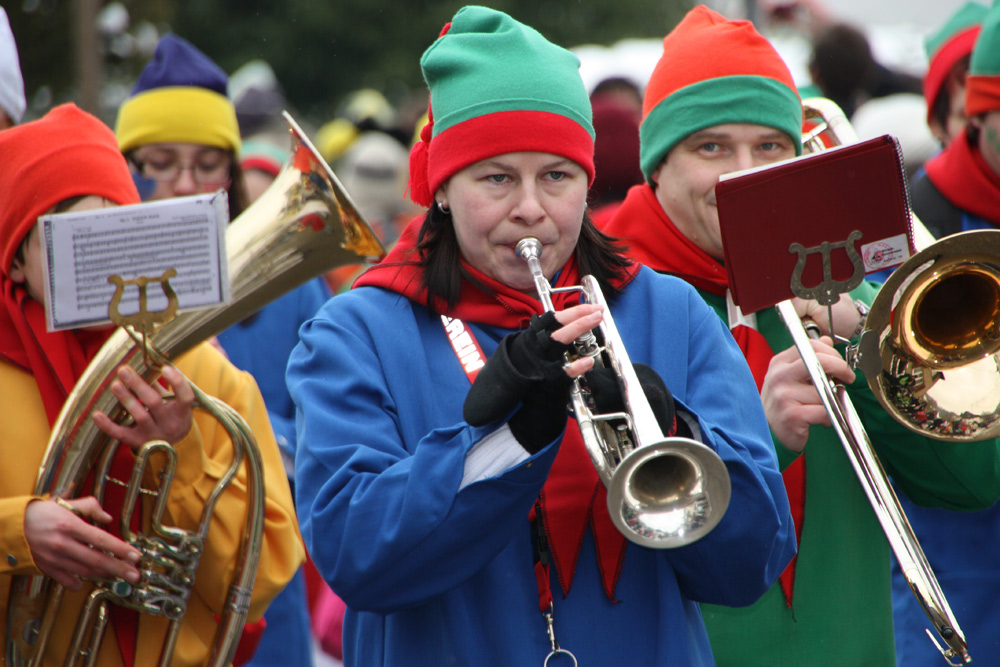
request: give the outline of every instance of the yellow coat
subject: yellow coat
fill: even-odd
[[[207,394],[221,399],[242,415],[251,428],[260,446],[266,484],[265,533],[248,621],[260,619],[269,603],[301,566],[305,556],[287,480],[260,392],[252,376],[235,368],[214,348],[204,343],[179,359],[177,367]],[[0,445],[3,463],[0,467],[0,568],[0,580],[0,633],[6,633],[10,575],[38,574],[24,536],[24,512],[32,494],[50,432],[42,401],[33,376],[0,360]],[[218,502],[175,651],[173,665],[203,665],[209,657],[217,625],[216,617],[224,608],[245,521],[246,473],[242,465],[234,483]],[[177,445],[178,464],[164,523],[190,530],[197,526],[205,499],[230,464],[233,449],[226,431],[208,414],[196,409],[192,431]],[[90,589],[86,584],[81,592],[67,592],[59,611],[45,664],[62,664],[79,608]],[[156,665],[168,621],[145,614],[140,616],[136,666]],[[97,663],[103,667],[112,667],[123,664],[110,623]]]

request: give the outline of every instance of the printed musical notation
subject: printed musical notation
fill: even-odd
[[[136,314],[141,308],[155,313],[167,307],[166,290],[156,281],[171,268],[177,273],[169,278],[169,288],[177,295],[179,308],[185,310],[214,306],[229,301],[229,280],[225,248],[225,230],[229,222],[227,197],[223,190],[215,193],[133,205],[43,216],[39,221],[43,246],[47,324],[51,331],[110,323],[109,308],[116,289],[125,284],[125,291],[117,297],[116,309],[123,315]],[[133,281],[149,278],[144,304],[140,304],[140,293]]]

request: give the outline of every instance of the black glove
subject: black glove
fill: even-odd
[[[509,420],[508,424],[517,441],[530,453],[534,454],[561,434],[566,425],[569,390],[573,382],[564,369],[564,354],[570,346],[551,339],[551,334],[562,326],[552,312],[539,316],[532,316],[528,329],[506,336],[480,371],[464,403],[464,418],[470,425],[479,426],[504,418],[520,401],[523,405]]]
[[[665,437],[691,437],[691,431],[684,420],[676,418],[675,404],[670,393],[661,377],[650,367],[644,364],[633,364],[633,368],[649,404]],[[612,368],[601,367],[587,372],[584,377],[590,388],[596,412],[602,413],[625,412],[625,405],[617,374]]]

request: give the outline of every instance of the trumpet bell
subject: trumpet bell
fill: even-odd
[[[982,230],[950,235],[915,255],[895,270],[881,289],[871,309],[860,346],[860,364],[873,391],[886,410],[909,429],[935,439],[951,441],[974,441],[1000,436],[1000,230]]]
[[[608,508],[615,526],[634,543],[653,548],[676,548],[700,539],[717,525],[729,504],[731,489],[728,473],[723,462],[716,456],[706,456],[707,447],[688,438],[668,438],[631,451],[615,469],[608,486]]]

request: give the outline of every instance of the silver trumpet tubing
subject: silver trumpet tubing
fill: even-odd
[[[598,327],[576,340],[569,358],[592,357],[596,367],[613,368],[618,378],[626,412],[595,413],[590,388],[584,378],[576,378],[573,383],[570,402],[588,452],[608,493],[608,508],[615,526],[630,541],[643,546],[661,549],[681,547],[696,541],[712,530],[722,518],[729,504],[731,492],[729,475],[720,457],[706,445],[688,438],[665,437],[645,396],[598,284],[593,276],[584,276],[579,286],[552,288],[542,272],[539,260],[543,246],[536,238],[527,237],[518,242],[515,252],[529,265],[540,300],[547,312],[554,311],[551,295],[558,292],[580,291],[584,303],[603,305],[603,318]]]
[[[922,428],[906,415],[925,414],[924,407],[916,406],[916,397],[930,392],[906,392],[909,403],[901,407],[893,403],[897,397],[886,393],[884,383],[913,386],[912,381],[928,377],[935,367],[929,356],[906,359],[888,352],[911,346],[900,341],[923,341],[926,347],[938,351],[962,338],[971,358],[980,350],[971,339],[990,327],[958,334],[960,323],[976,322],[976,326],[991,321],[987,314],[991,294],[993,318],[1000,312],[1000,280],[994,278],[992,288],[983,290],[982,314],[933,312],[936,325],[920,328],[919,306],[951,300],[953,307],[963,303],[953,298],[923,299],[931,287],[969,268],[970,262],[937,264],[943,254],[953,254],[946,239],[920,252],[894,271],[873,302],[858,349],[848,349],[847,362],[863,371],[872,391],[886,410],[904,426],[931,438],[959,440]],[[971,663],[967,642],[903,510],[844,386],[826,375],[809,340],[810,336],[789,300],[776,306],[810,375],[828,415],[913,594],[945,646],[926,628],[928,636],[950,665],[966,665]],[[855,143],[859,138],[839,107],[828,99],[816,98],[803,101],[805,118],[819,122],[816,128],[802,139],[807,153],[825,149],[818,139],[823,132],[837,145]],[[918,247],[930,245],[932,238],[920,221],[912,216],[913,241]],[[955,279],[949,285],[962,291],[970,283]],[[994,436],[997,432],[982,430],[974,440]],[[958,294],[941,288],[937,296]],[[998,320],[992,319],[992,330],[995,334]],[[981,271],[973,278],[979,278],[990,271]],[[945,275],[936,269],[949,267]],[[991,359],[996,370],[997,359]]]

